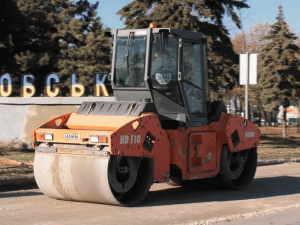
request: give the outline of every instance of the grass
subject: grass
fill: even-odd
[[[14,161],[19,162],[20,165],[12,163],[5,163],[0,164],[0,179],[7,179],[12,178],[25,177],[29,174],[33,174],[33,166],[29,165],[34,163],[34,151],[29,149],[27,145],[21,142],[13,141],[11,142],[6,142],[0,143],[0,160],[2,159],[6,159]]]
[[[23,177],[29,174],[32,174],[33,172],[33,167],[31,166],[26,166],[22,164],[21,166],[5,168],[1,168],[0,171],[0,177],[1,179],[10,178]]]
[[[8,159],[13,160],[20,162],[27,163],[33,163],[34,159],[34,151],[32,150],[31,152],[27,151],[28,152],[17,152],[19,151],[12,152],[9,154],[5,156],[4,157]]]
[[[262,160],[273,159],[279,159],[300,158],[300,133],[297,132],[297,126],[289,126],[287,129],[287,138],[282,138],[282,127],[260,127],[261,133],[262,135],[260,144],[258,148],[258,158]]]

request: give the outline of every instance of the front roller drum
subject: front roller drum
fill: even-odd
[[[144,159],[131,157],[106,157],[56,154],[36,152],[35,156],[34,171],[36,181],[42,192],[48,196],[56,199],[80,201],[116,205],[121,205],[128,206],[136,204],[142,201],[147,194],[152,184],[154,171],[153,160],[145,158]]]

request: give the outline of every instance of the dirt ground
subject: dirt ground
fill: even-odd
[[[32,149],[28,148],[28,146],[22,143],[17,141],[12,141],[14,142],[4,142],[0,143],[0,180],[15,178],[20,178],[32,176],[33,174],[34,151]]]
[[[287,127],[287,137],[286,139],[282,137],[282,127],[265,127],[260,127],[261,133],[262,135],[260,144],[258,148],[258,158],[263,160],[264,159],[283,159],[296,158],[300,157],[300,132],[299,134],[297,126],[291,126]]]
[[[282,138],[282,127],[260,127],[261,133],[261,142],[258,148],[258,160],[283,159],[300,158],[300,133],[297,132],[297,126],[290,126],[287,128],[287,132],[288,138],[286,139]],[[23,177],[32,176],[33,172],[34,151],[19,143],[0,143],[0,179],[4,179],[17,178]]]

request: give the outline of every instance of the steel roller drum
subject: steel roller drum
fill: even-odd
[[[34,173],[37,184],[43,193],[50,197],[57,199],[78,201],[127,206],[136,204],[142,201],[148,192],[153,182],[153,165],[147,161],[142,161],[138,174],[136,170],[132,179],[128,179],[128,182],[121,185],[124,189],[124,193],[120,192],[120,185],[116,184],[116,179],[112,176],[116,173],[112,171],[115,167],[115,160],[106,157],[63,154],[57,154],[36,152],[34,164]]]
[[[100,203],[116,205],[122,205],[115,198],[111,190],[109,185],[107,172],[109,159],[108,157],[80,156],[81,157],[70,155],[58,155],[42,153],[35,153],[34,172],[37,184],[43,193],[50,197],[57,199],[70,200]]]

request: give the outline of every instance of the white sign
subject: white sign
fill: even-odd
[[[171,74],[169,73],[164,74],[156,73],[156,80],[157,80],[159,84],[168,84],[171,80]]]
[[[245,137],[255,137],[255,132],[245,132]]]
[[[249,67],[250,65],[249,72],[249,80],[248,84],[252,85],[257,84],[257,54],[249,54]],[[239,67],[240,65],[240,69],[239,74],[240,72],[239,83],[241,85],[246,85],[247,81],[248,67],[248,63],[247,54],[240,54],[240,62]]]

